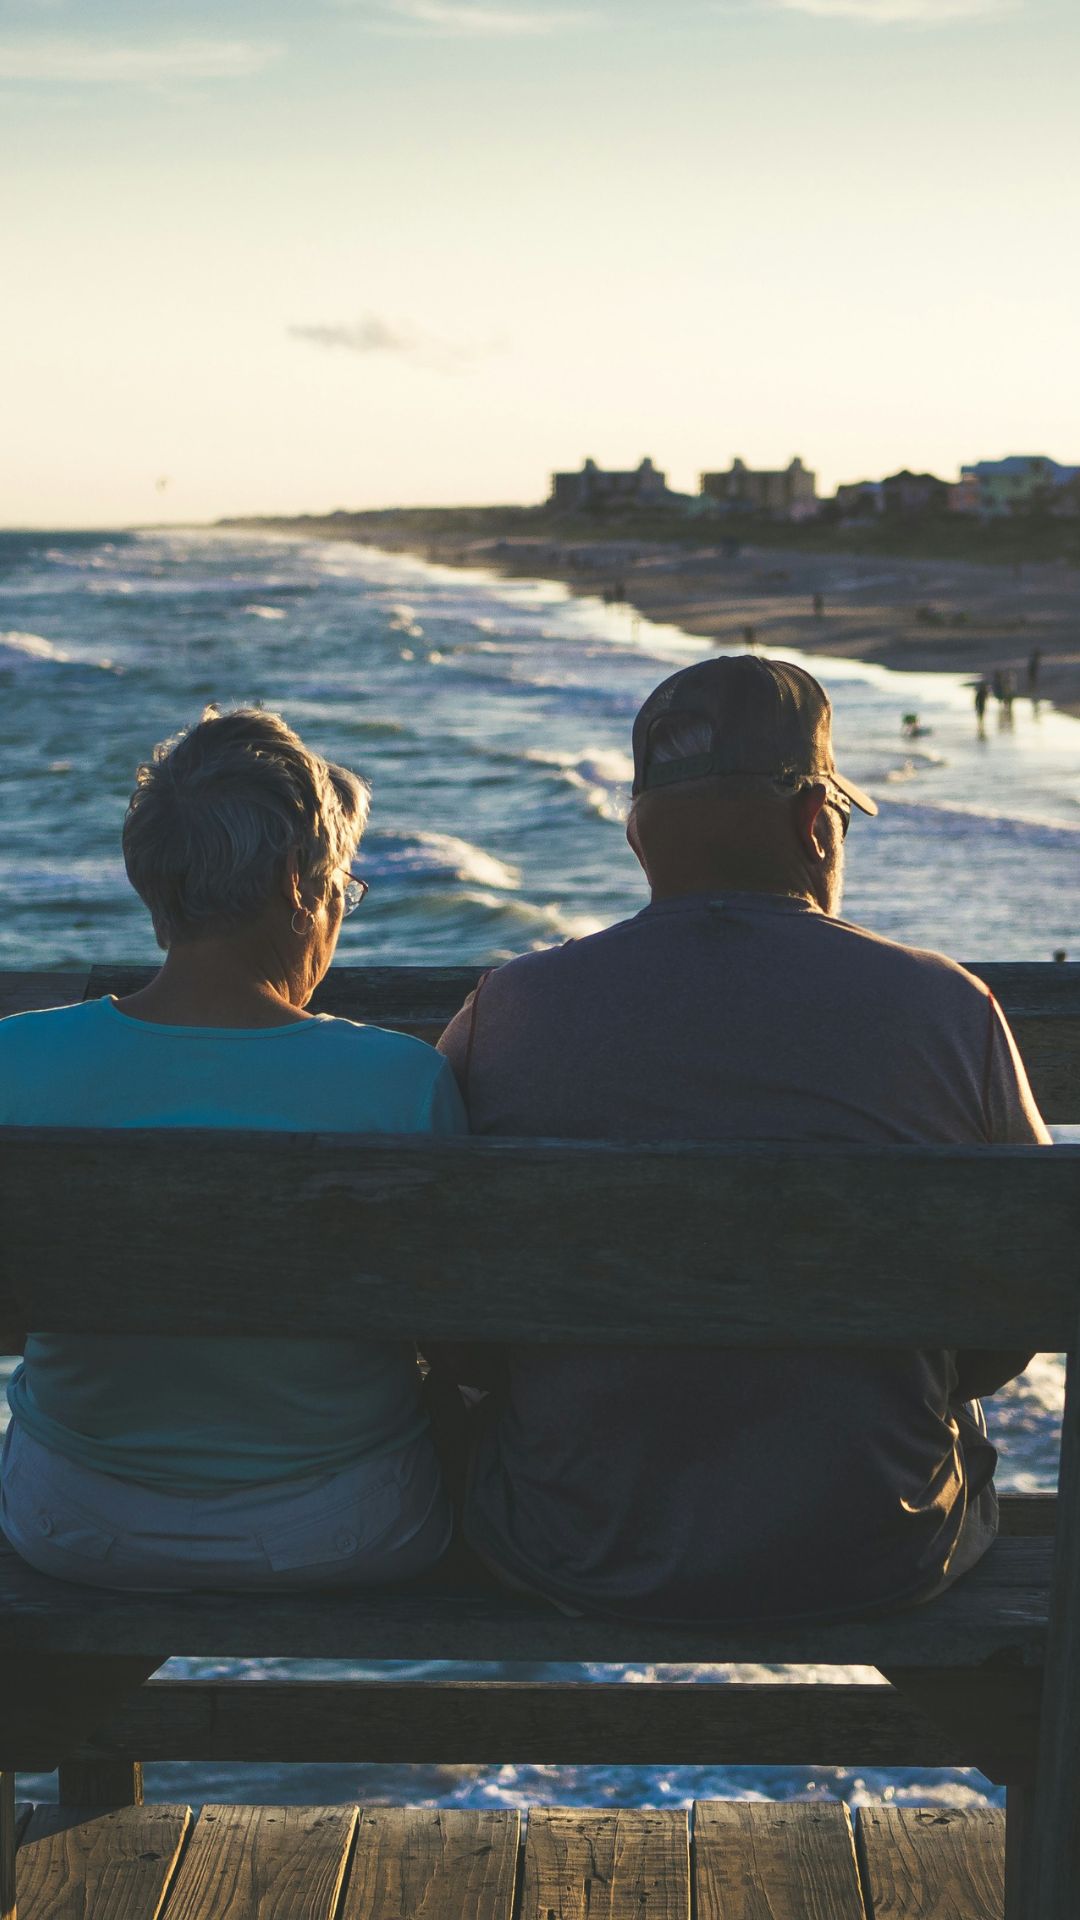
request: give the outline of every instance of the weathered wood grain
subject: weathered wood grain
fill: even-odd
[[[569,1618],[538,1602],[487,1591],[432,1593],[409,1589],[314,1593],[212,1593],[144,1595],[80,1587],[36,1574],[0,1543],[0,1652],[20,1658],[37,1651],[107,1653],[119,1644],[159,1662],[163,1645],[176,1655],[281,1656],[363,1660],[431,1658],[435,1648],[442,1659],[694,1663],[704,1661],[954,1668],[985,1662],[1038,1667],[1045,1644],[1053,1540],[1020,1538],[997,1541],[973,1571],[934,1602],[887,1616],[826,1623],[673,1624],[589,1617]]]
[[[944,1732],[924,1705],[922,1711],[889,1686],[842,1684],[658,1684],[645,1687],[603,1683],[491,1682],[231,1682],[155,1681],[98,1730],[76,1761],[80,1765],[136,1753],[146,1760],[343,1763],[713,1765],[847,1764],[952,1767],[979,1763],[982,1748],[974,1739]],[[1026,1689],[1037,1700],[1037,1673],[1010,1675],[1012,1695]],[[1010,1730],[1001,1725],[994,1748],[999,1751]]]
[[[1078,1325],[1068,1358],[1059,1473],[1059,1499],[1068,1521],[1059,1531],[1053,1571],[1050,1624],[1045,1658],[1044,1699],[1034,1797],[1027,1810],[1025,1847],[1030,1849],[1038,1920],[1064,1920],[1075,1914],[1080,1877],[1080,1329]]]
[[[0,1920],[15,1920],[16,1896],[15,1848],[24,1823],[22,1810],[15,1805],[15,1774],[13,1770],[0,1770]]]
[[[78,1003],[86,997],[89,977],[87,970],[77,971],[56,971],[0,972],[0,1018],[17,1013],[45,1009]]]
[[[362,1811],[339,1920],[512,1920],[517,1875],[520,1816],[516,1810],[380,1808]]]
[[[58,1769],[58,1803],[65,1807],[117,1808],[144,1805],[144,1785],[141,1761],[98,1756],[64,1759]]]
[[[871,1920],[1002,1920],[1004,1900],[1005,1814],[997,1809],[905,1808],[877,1806],[860,1809],[857,1816],[857,1844]],[[1046,1920],[1040,1907],[1038,1920]]]
[[[92,1658],[80,1647],[66,1651],[48,1642],[38,1648],[18,1643],[0,1652],[0,1767],[11,1766],[27,1771],[51,1771],[103,1721],[118,1712],[168,1654],[160,1649],[149,1657],[135,1660],[116,1656],[117,1639],[94,1651]],[[0,1569],[10,1569],[18,1579],[19,1560],[0,1534]],[[50,1587],[63,1594],[63,1584],[36,1577],[43,1591]]]
[[[686,1813],[676,1810],[593,1810],[537,1808],[530,1812],[525,1849],[523,1880],[518,1912],[521,1920],[689,1920],[690,1908],[688,1824]]]
[[[214,1805],[204,1807],[184,1855],[169,1902],[168,1920],[333,1920],[357,1819],[356,1807],[253,1807]]]
[[[865,1920],[850,1818],[845,1804],[727,1802],[697,1802],[694,1809],[692,1853],[696,1920]]]
[[[1057,1494],[1047,1493],[1017,1494],[1004,1493],[999,1496],[1000,1534],[1008,1537],[1054,1535],[1057,1523]]]
[[[191,1816],[188,1807],[161,1804],[109,1811],[40,1806],[35,1810],[17,1854],[19,1910],[23,1920],[118,1920],[154,1920],[161,1914]]]
[[[1060,1349],[1072,1338],[1080,1296],[1080,1147],[867,1149],[669,1144],[653,1147],[278,1133],[0,1128],[1,1322],[126,1333],[365,1332],[589,1343],[790,1346],[930,1344]]]

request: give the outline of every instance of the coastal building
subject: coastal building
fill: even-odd
[[[735,511],[766,514],[778,518],[796,520],[809,517],[818,511],[819,503],[816,493],[816,474],[805,467],[800,457],[795,457],[785,470],[754,470],[747,467],[741,458],[736,457],[728,471],[701,473],[700,494]]]
[[[1027,512],[1043,507],[1054,510],[1057,495],[1080,477],[1080,467],[1063,465],[1045,455],[1007,456],[998,461],[980,461],[961,468],[961,484],[967,483],[970,497],[974,497],[978,504],[968,509],[988,518],[1018,512]]]
[[[862,480],[857,482],[841,484],[836,488],[833,503],[841,519],[861,519],[874,517],[884,511],[884,491],[881,481]]]
[[[930,473],[914,473],[906,469],[885,478],[882,483],[883,507],[886,515],[911,516],[944,510],[948,504],[948,484]]]
[[[550,504],[566,511],[608,510],[620,507],[656,507],[668,504],[670,498],[665,476],[647,456],[635,470],[608,470],[600,468],[593,459],[587,458],[578,472],[555,472],[551,478]]]

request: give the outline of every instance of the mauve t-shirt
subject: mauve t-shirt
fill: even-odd
[[[505,1573],[576,1607],[668,1618],[790,1617],[852,1610],[914,1599],[936,1586],[946,1568],[968,1504],[992,1477],[996,1454],[960,1405],[955,1354],[943,1350],[821,1351],[519,1347],[505,1349],[497,1385],[480,1412],[466,1505],[465,1537]],[[475,1134],[636,1141],[673,1139],[911,1144],[1044,1143],[1048,1140],[1007,1025],[986,986],[949,959],[888,941],[793,897],[734,892],[667,900],[591,937],[517,959],[487,976],[440,1041],[457,1075]]]

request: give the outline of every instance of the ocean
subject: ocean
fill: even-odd
[[[280,711],[316,749],[367,775],[375,798],[359,866],[372,885],[362,910],[345,922],[337,957],[346,964],[486,963],[592,931],[644,905],[643,882],[622,835],[631,779],[630,722],[645,693],[674,668],[708,653],[707,643],[550,583],[496,578],[337,542],[170,530],[141,533],[0,533],[0,968],[67,968],[157,955],[145,912],[126,884],[118,841],[135,765],[207,704],[261,703]],[[991,714],[986,739],[977,738],[970,689],[957,675],[908,674],[788,652],[820,675],[834,700],[838,763],[880,801],[878,819],[855,815],[847,844],[845,915],[889,936],[941,948],[968,962],[1080,955],[1075,886],[1062,885],[1080,848],[1080,722],[1019,699],[1010,727]],[[977,1804],[1002,1798],[978,1773],[865,1769],[851,1768],[399,1767],[147,1767],[147,1793],[165,1798],[485,1804],[682,1805],[697,1797],[811,1797]],[[1063,1374],[1059,1356],[1044,1356],[987,1407],[1007,1490],[1053,1487]],[[644,1685],[684,1670],[588,1668],[588,1676]],[[443,1670],[433,1661],[333,1671],[417,1678]],[[170,1672],[209,1675],[263,1671],[233,1663],[174,1661]],[[316,1663],[272,1662],[275,1673],[329,1678]],[[694,1677],[723,1685],[736,1669],[698,1668]],[[738,1677],[783,1681],[784,1669],[738,1669]],[[498,1671],[526,1679],[553,1671],[520,1663]],[[28,1797],[48,1799],[54,1782],[27,1778]],[[905,739],[900,720],[917,711],[922,734]]]

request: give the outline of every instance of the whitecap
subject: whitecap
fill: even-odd
[[[286,619],[286,610],[277,607],[259,604],[249,604],[242,609],[246,615],[272,621]]]
[[[38,662],[67,663],[71,656],[44,637],[29,632],[9,630],[0,633],[0,665],[17,665],[29,661]]]

